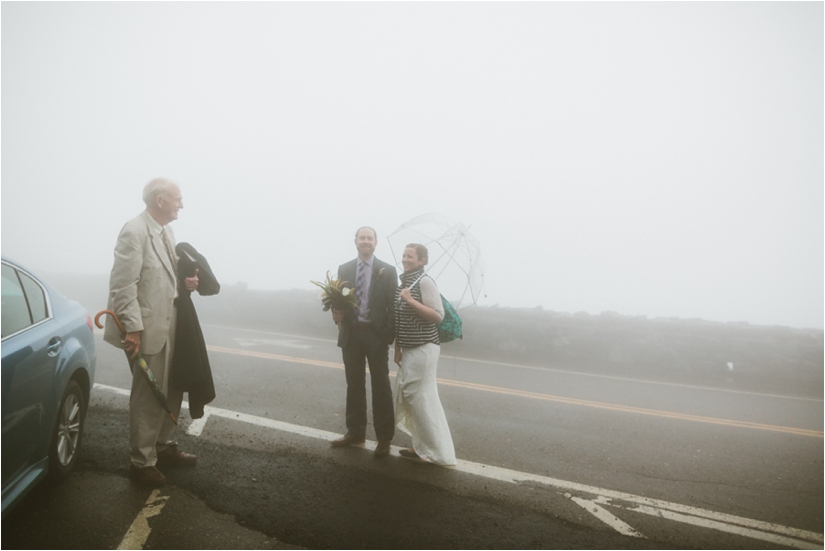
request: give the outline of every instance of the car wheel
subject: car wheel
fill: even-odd
[[[77,461],[81,442],[86,410],[84,395],[77,381],[71,380],[65,391],[59,407],[55,429],[50,449],[49,460],[50,464],[49,475],[54,480],[62,480],[69,475]]]

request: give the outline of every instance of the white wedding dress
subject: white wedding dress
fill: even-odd
[[[431,343],[426,344],[402,350],[402,360],[397,373],[395,387],[396,405],[396,421],[398,428],[412,437],[413,449],[425,461],[444,466],[456,465],[455,449],[443,407],[438,394],[437,381],[437,365],[441,346]],[[421,286],[423,303],[443,314],[440,295],[434,283],[431,288],[426,277]]]

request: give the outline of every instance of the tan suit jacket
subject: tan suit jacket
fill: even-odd
[[[127,333],[142,331],[140,353],[149,355],[159,353],[168,340],[177,290],[175,272],[170,257],[165,248],[160,232],[163,228],[145,211],[125,224],[118,237],[114,253],[114,263],[110,278],[110,288],[107,307],[116,313]],[[121,335],[110,315],[105,322],[104,341],[122,348]],[[171,228],[167,226],[165,230],[174,256],[175,240]]]

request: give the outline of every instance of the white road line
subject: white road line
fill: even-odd
[[[579,505],[588,512],[621,534],[633,537],[645,538],[645,536],[635,529],[602,507],[594,501],[584,499],[576,497],[570,499]]]
[[[145,505],[133,522],[117,549],[122,550],[142,550],[151,532],[148,522],[148,518],[158,515],[161,511],[169,497],[160,495],[159,490],[155,489],[150,495]]]
[[[204,415],[200,418],[192,421],[186,431],[187,435],[198,437],[202,434],[204,428],[211,414],[207,412],[205,407],[204,411]],[[187,406],[188,409],[188,403]]]
[[[130,390],[120,388],[102,384],[98,383],[94,383],[94,388],[108,391],[117,394],[124,396],[130,396]]]
[[[626,509],[698,526],[698,519],[707,519],[702,527],[716,529],[720,526],[727,526],[726,531],[764,540],[766,535],[776,539],[784,536],[782,545],[804,549],[810,548],[811,542],[818,543],[822,548],[823,534],[675,503],[553,478],[459,459],[454,469],[461,472],[513,484],[531,483],[544,485],[565,492],[576,492],[595,499],[598,504],[621,507],[610,500],[630,503],[641,507]],[[329,440],[339,438],[340,434],[228,410],[206,406],[204,417],[212,416],[235,420],[262,427],[316,439]],[[94,387],[128,396],[130,391],[96,383]],[[377,446],[374,441],[367,441],[366,448],[372,450]],[[400,447],[392,446],[392,450],[398,451]],[[652,509],[660,512],[651,513]]]
[[[637,383],[719,392],[803,401],[823,402],[823,399],[765,393],[685,384],[615,376],[545,367],[501,362],[454,356],[449,355],[449,349],[443,349],[442,359],[450,358],[461,361],[514,368],[558,373],[570,375],[623,381]],[[209,324],[201,324],[201,325],[215,328],[249,332],[331,343],[336,343],[334,340],[290,334]]]

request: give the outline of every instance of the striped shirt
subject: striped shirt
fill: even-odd
[[[396,291],[395,298],[396,302],[395,315],[397,344],[403,348],[410,348],[429,343],[440,344],[437,325],[421,318],[415,310],[406,302],[399,298],[401,289],[406,288],[414,284],[410,289],[410,293],[415,300],[423,303],[419,278],[424,272],[423,268],[413,272],[401,274],[401,285]],[[431,281],[434,286],[434,281],[427,276],[423,276]]]

